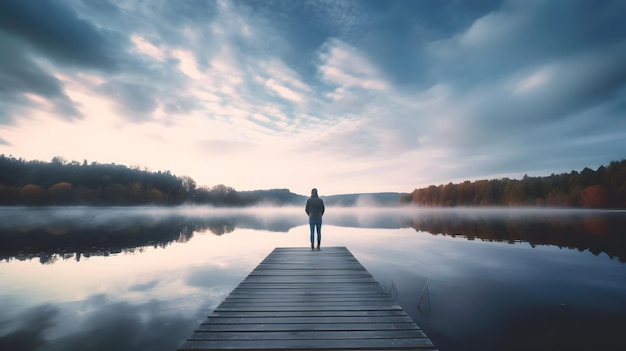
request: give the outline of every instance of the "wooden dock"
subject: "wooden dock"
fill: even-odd
[[[313,251],[307,248],[276,248],[248,275],[180,347],[178,351],[193,350],[267,350],[271,349],[292,350],[435,350],[433,343],[371,275],[345,247],[323,247],[320,251]]]

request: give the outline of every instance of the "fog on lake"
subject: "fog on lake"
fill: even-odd
[[[346,246],[354,255],[394,297],[441,350],[626,350],[626,234],[626,212],[527,208],[465,208],[459,209],[330,207],[324,217],[322,246]],[[201,207],[49,207],[38,208],[0,207],[0,350],[174,350],[226,296],[274,247],[309,246],[308,223],[302,207],[228,209]],[[419,307],[416,300],[424,292]]]

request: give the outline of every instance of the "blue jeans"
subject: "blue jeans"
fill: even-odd
[[[317,227],[317,244],[319,247],[321,240],[321,232],[322,220],[320,219],[318,220],[311,220],[309,221],[310,229],[310,237],[311,245],[314,245],[314,236],[315,230]]]

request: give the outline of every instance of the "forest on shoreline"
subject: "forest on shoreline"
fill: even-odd
[[[526,206],[604,208],[626,208],[626,160],[612,162],[607,166],[600,166],[596,171],[586,167],[580,172],[574,170],[569,173],[553,174],[541,177],[531,177],[526,175],[520,180],[507,178],[486,180],[467,181],[416,189],[412,192],[400,198],[400,203],[424,206],[446,207],[465,206]]]
[[[58,156],[49,162],[24,160],[0,154],[0,206],[41,206],[66,205],[111,206],[205,204],[217,206],[249,206],[257,204],[291,205],[305,201],[306,197],[292,193],[287,189],[280,189],[239,192],[231,187],[221,184],[212,187],[198,186],[191,177],[174,175],[167,171],[154,172],[124,165],[68,161]],[[542,177],[525,176],[520,180],[508,178],[451,183],[417,189],[407,194],[398,194],[396,204],[443,207],[468,206],[531,206],[605,208],[626,208],[626,160],[612,162],[607,166],[600,166],[596,171],[586,167],[580,172],[574,171]],[[358,194],[327,197],[330,204],[355,205]],[[377,194],[385,198],[385,204],[393,203],[393,193]]]
[[[187,176],[179,177],[167,171],[154,172],[124,165],[81,162],[74,161],[68,162],[60,157],[55,157],[49,162],[24,160],[0,155],[0,205],[44,206],[53,205],[125,206],[150,204],[155,205],[208,204],[220,206],[243,206],[253,204],[255,199],[243,196],[233,188],[222,184],[211,187],[198,187],[193,179]]]

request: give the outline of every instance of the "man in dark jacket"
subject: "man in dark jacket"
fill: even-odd
[[[321,233],[322,217],[324,213],[325,209],[324,203],[322,199],[318,197],[317,189],[313,188],[311,192],[311,197],[307,200],[305,210],[308,216],[309,216],[310,232],[311,249],[314,250],[314,236],[315,228],[317,228],[317,249],[320,250],[321,237]]]

